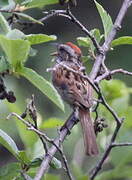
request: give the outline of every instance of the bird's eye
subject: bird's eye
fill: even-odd
[[[62,47],[60,47],[59,49],[60,51],[64,51],[66,50]]]

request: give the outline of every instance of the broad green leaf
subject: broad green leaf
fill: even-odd
[[[28,164],[30,162],[29,158],[26,153],[25,151],[19,151],[18,154],[18,159],[22,162],[20,163]]]
[[[0,179],[3,180],[14,180],[16,176],[18,176],[20,173],[21,167],[19,163],[11,163],[9,164],[4,166],[0,168]]]
[[[50,41],[56,40],[57,39],[56,36],[52,35],[48,36],[50,35],[42,34],[29,34],[31,35],[27,35],[26,38],[30,43],[32,45],[38,44]]]
[[[58,0],[36,0],[38,1],[34,0],[25,0],[22,4],[22,5],[26,5],[28,8],[32,8],[39,7],[39,8],[44,7],[44,6],[58,3]]]
[[[19,73],[20,75],[25,77],[27,79],[41,91],[51,100],[62,110],[64,111],[64,105],[60,97],[55,89],[52,85],[51,83],[46,80],[41,76],[34,71],[34,70],[24,67],[19,71]]]
[[[90,31],[91,35],[95,38],[98,43],[99,43],[101,39],[101,35],[99,29],[94,29]],[[90,46],[93,53],[94,53],[95,47],[92,41],[91,40],[90,38],[90,43],[91,41]]]
[[[120,98],[121,98],[128,95],[129,91],[129,87],[128,89],[127,87],[123,81],[119,80],[113,80],[109,81],[105,81],[101,82],[101,86],[102,86],[105,97],[106,95],[107,100],[111,102],[112,101],[115,99]]]
[[[19,120],[17,118],[13,117],[13,118],[15,121],[18,131],[18,132],[23,143],[28,151],[28,152],[32,153],[31,152],[33,148],[33,146],[36,142],[38,138],[36,134],[34,132],[30,131],[27,130],[25,125]],[[22,110],[20,109],[22,109],[19,102],[18,104],[16,103],[6,103],[7,106],[9,110],[9,112],[14,112],[20,115],[22,114]],[[26,109],[26,106],[25,107]]]
[[[15,9],[16,3],[15,4],[14,0],[8,0],[8,5],[5,6],[0,9],[1,10],[10,12],[14,10]]]
[[[55,169],[61,169],[62,167],[61,161],[54,157],[53,158],[51,162],[50,161],[50,166]]]
[[[14,29],[10,31],[6,34],[6,37],[12,40],[23,39],[24,39],[26,35],[21,31],[17,29]]]
[[[16,144],[13,139],[2,130],[0,128],[0,144],[1,144],[16,157],[17,157],[18,153],[18,149]]]
[[[37,20],[34,18],[24,13],[19,13],[21,12],[16,13],[16,12],[14,13],[21,17],[25,19],[33,22],[34,23],[40,24],[43,25],[43,23],[41,21]]]
[[[94,52],[95,48],[93,44],[93,43],[89,37],[79,37],[78,36],[77,41],[80,47],[81,46],[86,47],[91,49],[93,53]],[[99,43],[101,39],[101,35],[99,29],[92,29],[90,32],[91,35],[94,36],[94,37],[98,43]]]
[[[9,64],[6,60],[4,56],[3,55],[0,59],[0,73],[4,72],[5,71],[10,68]]]
[[[80,47],[81,46],[86,47],[90,47],[90,43],[91,43],[89,38],[87,37],[79,37],[78,36],[77,41]]]
[[[4,17],[0,11],[0,33],[2,34],[6,34],[11,30],[10,26],[9,26],[7,21]]]
[[[99,3],[95,0],[94,1],[95,3],[101,18],[103,25],[104,28],[105,40],[111,30],[113,26],[113,24],[112,20],[110,16]]]
[[[54,128],[58,126],[61,126],[65,123],[61,120],[56,118],[49,118],[49,119],[44,121],[41,125],[40,127],[43,128]]]
[[[83,63],[87,62],[92,58],[89,56],[82,56],[81,59],[83,62]]]
[[[113,47],[121,45],[132,45],[132,37],[130,36],[122,36],[124,37],[120,37],[112,41],[111,47]]]
[[[90,31],[91,35],[93,35],[97,41],[99,43],[101,39],[101,35],[99,29],[95,29],[97,28],[93,29]]]
[[[1,7],[8,4],[8,1],[6,0],[1,0],[0,3],[0,7]]]
[[[33,57],[36,56],[36,55],[38,52],[39,51],[31,47],[30,49],[29,56]]]
[[[7,57],[7,59],[14,69],[19,69],[26,60],[28,56],[30,49],[30,45],[29,41],[20,39],[17,39],[13,40],[6,37],[2,35],[0,35],[0,44],[3,50]]]

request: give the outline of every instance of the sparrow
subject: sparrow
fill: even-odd
[[[92,120],[90,116],[90,109],[93,103],[92,102],[93,90],[91,86],[88,81],[81,76],[82,75],[86,75],[85,68],[82,63],[81,60],[82,53],[79,47],[70,42],[68,42],[64,44],[59,44],[57,47],[57,52],[56,52],[52,54],[56,57],[55,60],[55,65],[53,66],[52,77],[52,82],[54,86],[64,101],[68,103],[75,111],[76,107],[78,109],[78,113],[79,119],[80,120],[83,132],[84,140],[84,144],[86,155],[92,156],[98,154],[98,149],[96,141],[96,137]]]

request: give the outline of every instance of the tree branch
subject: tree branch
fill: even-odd
[[[115,36],[117,32],[121,27],[121,24],[124,17],[128,9],[131,4],[131,0],[124,0],[124,1],[118,15],[116,19],[113,27],[102,47],[103,55],[102,53],[98,55],[97,56],[91,72],[90,74],[90,78],[93,80],[95,79],[100,69],[101,64],[105,61],[105,56],[110,47],[111,43]]]
[[[97,77],[96,80],[93,81],[98,84],[100,81],[106,78],[110,75],[115,75],[113,74],[119,73],[127,75],[132,76],[132,72],[127,71],[122,69],[117,69],[110,71],[106,72],[102,75]]]
[[[39,21],[43,22],[44,21],[54,16],[61,16],[65,17],[78,26],[81,30],[82,31],[90,38],[94,45],[97,51],[97,52],[101,54],[102,53],[101,48],[98,43],[94,37],[94,36],[91,35],[90,31],[88,31],[88,29],[74,16],[70,10],[69,6],[67,9],[68,10],[54,10],[47,12],[44,13],[49,14],[43,18],[42,17]]]
[[[14,113],[10,113],[7,117],[7,119],[9,119],[13,116],[17,117],[20,121],[21,121],[27,126],[28,130],[30,130],[34,132],[38,135],[41,140],[44,138],[47,142],[51,143],[53,146],[54,147],[55,147],[57,152],[57,149],[60,153],[64,163],[65,167],[65,171],[66,171],[68,176],[70,180],[73,180],[70,170],[68,165],[67,160],[63,152],[62,146],[61,148],[60,148],[62,140],[64,140],[63,138],[63,134],[62,136],[60,132],[59,134],[61,135],[53,141],[52,139],[51,139],[44,133],[34,127],[34,125],[29,122],[25,120],[20,116],[17,114],[13,112]],[[49,153],[49,148],[47,153],[47,147],[46,149],[46,153],[45,157],[50,156],[51,160],[50,158],[49,165],[50,163],[50,161],[52,160],[54,153],[53,155],[50,151]],[[79,120],[74,119],[75,117],[73,112],[73,116],[74,117],[70,116],[71,117],[70,121],[73,121],[73,119],[75,124],[72,125],[74,126],[77,122]],[[70,126],[66,127],[67,131],[67,132],[66,136],[67,135],[72,124],[71,122],[66,123]],[[40,180],[38,178],[38,176],[36,180]],[[43,141],[42,142],[43,144]]]
[[[34,179],[35,180],[40,180],[43,175],[44,174],[46,173],[49,167],[49,164],[57,150],[57,146],[58,147],[60,146],[60,142],[62,143],[67,135],[69,134],[69,130],[71,130],[76,123],[77,123],[78,119],[76,119],[76,117],[74,113],[72,113],[72,114],[67,121],[67,123],[65,127],[64,126],[60,132],[60,136],[55,139],[54,142],[55,145],[52,145],[50,149],[49,147],[48,153],[44,156],[44,158],[43,162],[42,162],[40,167]]]

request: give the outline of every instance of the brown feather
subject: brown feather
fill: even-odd
[[[82,109],[79,109],[79,113],[81,125],[83,130],[84,142],[85,150],[86,154],[90,156],[95,155],[99,154],[98,153],[98,149],[96,141],[96,136],[94,130],[93,124],[90,116],[90,112]]]
[[[67,68],[62,65],[64,62],[64,65],[78,72],[83,75],[85,73],[80,70],[81,65],[83,64],[78,63],[76,58],[71,57],[71,59],[68,59],[64,58],[64,61],[59,64],[55,64],[54,69],[55,69],[52,73],[52,81],[55,87],[63,99],[64,100],[73,107],[79,107],[79,116],[83,131],[84,137],[84,141],[86,152],[86,154],[91,156],[93,155],[97,155],[98,153],[98,148],[96,142],[96,138],[92,121],[90,117],[90,112],[89,110],[92,105],[93,90],[86,79],[83,78],[78,74],[68,70]],[[76,53],[77,49],[74,48]]]

